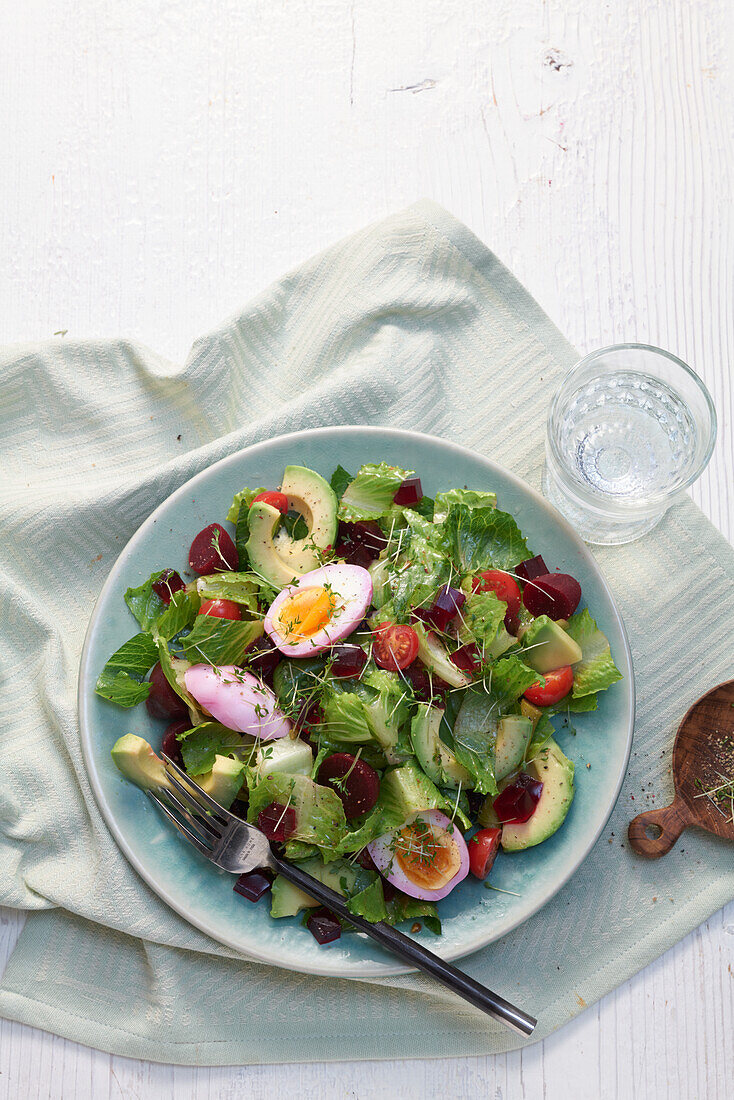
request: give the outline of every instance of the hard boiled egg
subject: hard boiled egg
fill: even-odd
[[[304,575],[283,590],[273,602],[264,620],[264,628],[275,646],[285,655],[296,658],[312,656],[328,648],[352,632],[363,619],[372,599],[372,580],[368,571],[360,566],[348,564],[325,565]]]
[[[385,834],[368,844],[367,848],[377,869],[395,886],[410,896],[424,900],[437,901],[445,897],[467,876],[469,869],[469,854],[466,843],[457,826],[442,812],[432,809],[413,814],[395,831]]]
[[[283,737],[290,733],[291,724],[278,707],[276,697],[267,686],[249,672],[232,665],[220,666],[197,664],[187,669],[184,675],[186,689],[201,706],[214,718],[230,729],[253,736],[265,741]]]

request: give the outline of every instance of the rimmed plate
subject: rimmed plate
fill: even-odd
[[[630,652],[622,620],[594,557],[562,517],[533,489],[490,459],[444,440],[416,433],[369,427],[333,427],[280,436],[227,457],[191,479],[156,509],[130,540],[110,573],[92,615],[82,656],[79,683],[79,708],[82,746],[91,784],[102,813],[118,845],[139,874],[160,897],[190,923],[217,940],[256,959],[293,970],[338,977],[384,976],[409,972],[364,935],[347,934],[328,947],[319,947],[299,918],[272,920],[266,902],[251,905],[232,891],[233,878],[217,870],[168,827],[142,793],[119,775],[109,751],[117,737],[132,731],[158,745],[164,725],[150,719],[144,706],[123,710],[94,695],[95,679],[110,654],[137,630],[123,599],[126,588],[141,583],[153,570],[170,566],[186,572],[188,547],[195,533],[208,523],[223,520],[235,492],[244,486],[279,485],[285,465],[299,463],[329,476],[338,464],[354,472],[364,461],[384,461],[417,471],[428,494],[462,485],[496,491],[499,507],[513,514],[535,553],[542,553],[550,569],[569,572],[581,582],[584,600],[607,637],[624,679],[602,695],[598,711],[578,716],[578,736],[559,735],[560,744],[577,765],[576,797],[563,827],[550,840],[525,852],[498,856],[491,882],[507,893],[486,889],[483,883],[468,879],[439,904],[444,934],[438,938],[423,929],[416,937],[447,960],[470,954],[511,931],[538,911],[573,875],[600,836],[619,794],[630,753],[634,713],[634,682]]]

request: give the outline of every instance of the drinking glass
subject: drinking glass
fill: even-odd
[[[710,458],[716,438],[716,414],[710,394],[696,373],[672,353],[647,345],[630,343],[607,347],[587,355],[569,371],[552,399],[547,425],[546,452],[543,487],[546,497],[565,515],[584,540],[591,544],[612,545],[632,542],[651,530],[703,471]]]

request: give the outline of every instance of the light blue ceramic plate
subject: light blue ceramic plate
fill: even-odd
[[[259,960],[295,970],[333,976],[375,976],[402,973],[408,970],[363,935],[346,934],[334,944],[320,948],[299,919],[271,920],[266,899],[254,905],[232,892],[233,879],[213,867],[170,828],[140,791],[120,776],[110,757],[111,746],[122,733],[133,732],[159,745],[164,724],[151,721],[144,706],[123,710],[94,695],[94,682],[109,655],[137,630],[122,597],[127,587],[141,583],[153,570],[169,566],[185,573],[189,545],[195,533],[208,523],[224,518],[234,493],[244,486],[278,485],[288,462],[308,466],[329,477],[337,463],[354,472],[363,462],[381,460],[417,471],[427,494],[461,485],[497,491],[499,507],[514,514],[533,551],[542,553],[549,568],[572,573],[582,584],[584,599],[610,641],[615,660],[625,678],[603,695],[598,712],[577,716],[578,736],[558,734],[562,747],[576,763],[578,783],[575,800],[562,829],[542,845],[522,853],[499,856],[492,873],[492,884],[512,893],[497,893],[470,877],[440,904],[443,937],[422,930],[416,937],[447,960],[463,956],[492,942],[529,918],[565,884],[596,843],[618,797],[630,753],[634,710],[633,670],[624,628],[609,590],[590,552],[556,511],[526,484],[487,458],[437,438],[380,428],[338,427],[291,434],[252,447],[215,464],[181,487],[151,515],[126,546],[103,588],[90,623],[80,669],[79,702],[82,742],[88,771],[99,806],[117,843],[139,874],[174,910],[212,937]]]

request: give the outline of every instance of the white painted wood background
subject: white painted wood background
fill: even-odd
[[[192,341],[286,269],[348,232],[425,195],[440,201],[493,247],[580,350],[634,338],[670,348],[695,367],[715,394],[721,438],[709,470],[692,494],[718,527],[734,540],[734,323],[732,315],[732,88],[731,0],[125,0],[0,0],[0,342],[98,335],[132,337],[179,361]],[[543,1100],[724,1100],[734,1089],[734,905],[728,906],[650,967],[546,1041],[508,1056],[443,1061],[200,1069],[152,1065],[110,1056],[0,1020],[0,1099],[5,1100],[270,1098],[273,1094],[332,1098],[432,1097]],[[23,918],[6,909],[0,925],[0,966],[10,953]]]

